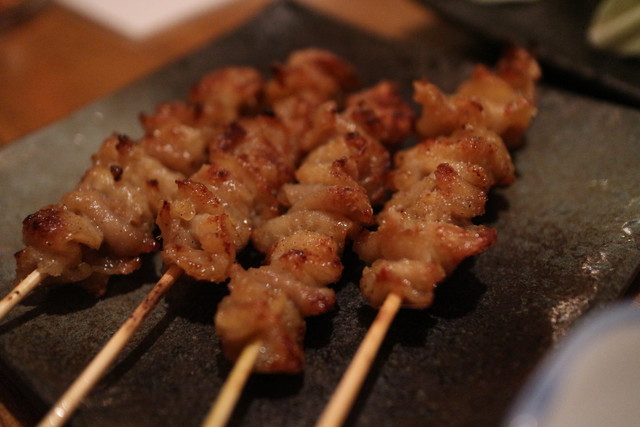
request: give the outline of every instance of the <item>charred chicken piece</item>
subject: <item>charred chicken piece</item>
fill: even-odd
[[[283,184],[292,181],[296,166],[304,152],[299,143],[302,136],[308,130],[306,117],[299,115],[299,110],[289,106],[303,106],[305,111],[315,109],[323,102],[340,98],[353,82],[357,80],[351,66],[335,55],[318,49],[308,49],[294,52],[284,65],[277,67],[274,79],[267,82],[267,105],[273,108],[274,113],[238,119],[223,127],[208,142],[209,162],[190,178],[178,183],[179,189],[175,198],[165,201],[157,221],[163,240],[162,254],[165,265],[178,265],[190,276],[200,280],[219,282],[227,279],[238,253],[249,241],[252,227],[280,214],[278,191]],[[216,82],[210,79],[204,87],[210,88]],[[243,105],[233,101],[232,106]]]
[[[414,100],[422,106],[422,114],[416,124],[418,133],[424,138],[448,135],[457,129],[471,126],[490,129],[500,135],[509,148],[520,144],[523,134],[529,126],[537,111],[535,103],[535,84],[540,78],[541,73],[537,61],[523,48],[511,48],[504,55],[493,72],[484,65],[477,65],[470,79],[462,83],[454,94],[446,95],[436,86],[425,79],[414,83],[415,93]]]
[[[141,142],[148,154],[158,159],[165,165],[189,177],[208,161],[208,148],[210,140],[227,124],[241,117],[254,115],[263,107],[264,85],[263,77],[256,69],[248,67],[225,67],[203,77],[190,91],[189,102],[177,101],[159,104],[154,114],[142,114],[140,118],[145,132]]]
[[[391,178],[392,186],[396,191],[377,217],[378,229],[364,232],[358,239],[354,247],[359,256],[371,266],[365,268],[361,282],[362,293],[372,306],[379,307],[390,292],[402,296],[404,306],[423,309],[431,304],[434,287],[454,270],[463,259],[481,252],[495,242],[496,234],[495,229],[471,223],[472,218],[483,214],[488,191],[493,185],[509,185],[514,179],[514,168],[509,154],[500,137],[492,131],[474,128],[457,130],[451,136],[428,139],[412,148],[397,153]]]
[[[311,146],[316,146],[296,172],[297,183],[284,185],[281,192],[283,203],[289,207],[287,213],[267,221],[253,232],[253,245],[268,255],[264,266],[245,270],[238,267],[231,271],[230,294],[219,305],[215,321],[216,329],[222,340],[224,354],[234,361],[246,346],[257,340],[262,347],[254,368],[256,372],[271,373],[278,372],[291,373],[300,372],[304,363],[303,339],[305,328],[304,317],[327,312],[335,303],[334,291],[326,286],[337,281],[342,273],[341,253],[348,238],[356,235],[363,226],[371,224],[373,217],[371,198],[381,199],[381,185],[389,163],[389,154],[378,138],[382,135],[393,135],[390,140],[399,140],[412,128],[411,114],[388,114],[388,105],[401,106],[400,111],[409,111],[387,84],[387,82],[354,96],[344,111],[338,113],[334,105],[320,110],[319,124],[322,131],[315,134],[319,141],[312,141]],[[403,135],[395,129],[407,129]]]
[[[112,274],[128,274],[140,267],[140,255],[159,250],[159,244],[154,235],[154,220],[162,199],[170,196],[176,189],[175,181],[184,176],[162,165],[158,160],[148,156],[141,145],[122,135],[114,135],[104,141],[99,150],[93,157],[93,166],[86,171],[76,189],[63,196],[59,203],[47,206],[28,216],[23,223],[23,237],[26,247],[16,254],[18,281],[36,269],[47,274],[51,282],[80,282],[97,295],[104,293],[107,280]]]

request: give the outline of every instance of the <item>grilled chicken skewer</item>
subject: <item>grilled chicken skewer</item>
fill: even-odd
[[[353,67],[331,53],[316,49],[305,49],[292,53],[286,63],[274,67],[275,77],[265,85],[265,105],[273,110],[272,115],[265,114],[252,118],[236,120],[212,139],[209,145],[209,162],[187,180],[179,181],[176,200],[165,200],[157,219],[163,241],[162,257],[165,265],[177,265],[192,278],[214,282],[226,280],[229,270],[235,262],[236,253],[248,243],[252,228],[280,213],[277,192],[283,184],[293,179],[293,173],[301,156],[307,151],[304,136],[312,130],[309,116],[324,102],[341,98],[344,92],[354,88],[358,80]]]
[[[159,249],[159,245],[152,233],[159,203],[176,191],[175,181],[193,173],[207,161],[209,140],[221,131],[221,127],[242,115],[253,114],[263,108],[264,83],[259,71],[249,67],[226,67],[204,77],[191,91],[187,103],[179,101],[161,104],[154,114],[140,116],[146,135],[136,143],[125,136],[114,136],[106,140],[93,158],[94,165],[85,174],[77,189],[64,196],[58,204],[47,206],[26,218],[23,227],[23,238],[27,247],[16,254],[16,286],[0,303],[0,319],[42,282],[76,282],[98,295],[104,294],[109,275],[130,273],[139,267],[141,254]],[[269,99],[277,103],[278,114],[285,119],[294,139],[306,130],[311,113],[318,104],[326,100],[328,93],[339,94],[342,85],[355,86],[357,80],[352,68],[330,53],[308,48],[292,54],[289,63],[275,67],[276,78],[268,84]]]
[[[506,50],[493,71],[483,64],[476,65],[469,79],[460,84],[455,93],[448,95],[444,93],[435,85],[425,78],[414,83],[414,100],[422,107],[422,113],[416,124],[417,133],[423,138],[445,136],[460,128],[468,127],[487,128],[498,134],[510,149],[518,146],[537,112],[536,101],[536,84],[541,75],[539,66],[529,52],[521,48],[514,47]]]
[[[45,417],[43,425],[62,425],[81,400],[94,386],[161,298],[185,271],[197,278],[220,282],[227,278],[229,269],[236,263],[236,253],[245,246],[249,239],[252,221],[251,217],[256,208],[259,193],[249,191],[248,187],[255,182],[244,183],[247,178],[246,163],[240,162],[237,156],[230,153],[221,153],[213,156],[227,160],[227,164],[211,163],[204,166],[195,174],[187,180],[178,181],[178,191],[171,202],[165,201],[159,213],[157,221],[167,247],[162,254],[164,259],[173,261],[168,271],[157,283],[133,313],[80,375]],[[271,148],[278,146],[268,139],[243,138],[254,150],[262,143]],[[252,166],[268,159],[257,154]],[[283,152],[272,150],[270,155],[277,159]],[[278,164],[270,163],[268,167],[281,168]],[[188,248],[187,243],[192,243],[194,247]],[[269,188],[260,188],[270,193]],[[286,176],[286,169],[281,175]],[[238,147],[245,145],[239,142]]]
[[[301,121],[307,118],[299,113],[314,108],[316,104],[338,96],[356,81],[352,67],[328,52],[311,49],[294,53],[284,68],[296,74],[296,79],[290,82],[281,70],[276,85],[284,88],[292,82],[296,89],[273,97],[275,116],[261,115],[251,118],[241,118],[223,128],[221,133],[213,137],[209,145],[209,163],[204,165],[187,180],[177,180],[177,190],[173,198],[163,201],[157,217],[164,245],[162,255],[169,269],[144,300],[44,418],[43,425],[59,425],[64,423],[126,344],[148,314],[180,275],[185,273],[197,279],[218,282],[225,280],[236,263],[236,253],[248,243],[252,226],[278,214],[278,205],[275,195],[282,184],[292,179],[295,166],[302,152],[299,141],[306,130]]]
[[[342,270],[340,256],[348,238],[352,238],[366,225],[370,225],[373,218],[372,204],[381,203],[385,193],[383,184],[389,161],[389,154],[383,143],[396,144],[403,140],[413,128],[413,111],[398,97],[394,84],[384,82],[348,98],[345,111],[337,113],[333,104],[319,110],[317,134],[321,141],[308,141],[316,146],[296,172],[297,183],[283,186],[282,197],[289,208],[287,213],[266,222],[254,231],[253,246],[267,254],[266,265],[246,270],[237,267],[231,274],[230,293],[219,305],[215,320],[216,330],[223,344],[223,353],[237,364],[212,410],[205,423],[209,426],[224,425],[230,415],[246,379],[251,371],[263,373],[298,373],[304,365],[303,339],[305,327],[304,317],[321,314],[332,308],[335,302],[334,291],[326,286],[339,280]]]
[[[495,74],[478,65],[472,78],[461,86],[457,94],[447,97],[433,85],[425,81],[415,83],[415,100],[423,105],[423,113],[417,123],[417,129],[426,139],[416,146],[396,154],[394,169],[390,178],[394,194],[377,217],[378,228],[374,232],[365,231],[356,241],[354,249],[369,266],[365,268],[360,284],[363,295],[373,307],[381,309],[318,422],[317,427],[339,426],[344,422],[390,324],[401,306],[418,309],[431,305],[435,286],[441,282],[466,258],[481,253],[496,241],[496,231],[489,227],[473,224],[470,219],[483,214],[488,192],[494,185],[509,185],[515,178],[513,165],[503,137],[512,145],[517,144],[536,111],[534,100],[534,83],[539,77],[538,64],[523,49],[510,50],[501,61]]]
[[[264,85],[258,71],[247,67],[228,67],[205,76],[192,90],[189,103],[179,102],[161,104],[154,114],[140,117],[146,134],[141,140],[135,141],[123,135],[114,135],[106,139],[92,158],[92,165],[84,174],[76,188],[62,197],[58,203],[44,207],[27,217],[23,223],[23,239],[26,247],[16,254],[16,287],[0,303],[0,319],[35,287],[42,283],[77,283],[98,296],[104,294],[109,276],[116,274],[128,274],[140,267],[142,254],[158,251],[160,244],[154,234],[155,220],[161,201],[170,197],[177,189],[175,182],[198,168],[206,159],[206,141],[223,123],[257,108]]]

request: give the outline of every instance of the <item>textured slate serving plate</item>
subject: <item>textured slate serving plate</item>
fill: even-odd
[[[350,417],[348,425],[407,425],[490,426],[498,424],[524,381],[540,359],[583,313],[619,298],[633,278],[640,260],[640,112],[583,98],[543,84],[539,101],[540,111],[523,147],[514,153],[519,178],[511,188],[494,191],[483,221],[499,229],[499,244],[464,265],[438,291],[436,304],[426,311],[401,311],[395,322]],[[328,48],[348,58],[360,69],[367,84],[389,76],[401,82],[408,98],[412,79],[425,75],[449,90],[470,71],[469,62],[452,52],[428,51],[418,44],[406,45],[378,39],[315,14],[287,1],[267,9],[241,29],[148,78],[0,151],[0,234],[0,292],[7,293],[14,276],[12,254],[21,247],[20,224],[23,217],[72,188],[101,140],[113,131],[138,135],[137,113],[151,110],[158,101],[185,97],[188,87],[207,71],[226,64],[253,64],[267,71],[271,61],[284,59],[292,49],[314,45]],[[212,325],[216,304],[225,294],[223,286],[184,280],[177,283],[71,421],[75,426],[199,426],[232,366],[222,358]],[[36,409],[45,410],[58,398],[144,296],[158,276],[151,259],[146,268],[130,277],[115,278],[106,297],[96,300],[72,286],[39,290],[0,324],[0,359],[4,373],[33,398]],[[230,425],[257,426],[313,426],[375,315],[359,295],[356,285],[360,265],[355,257],[347,253],[345,279],[337,285],[338,309],[308,322],[306,371],[296,376],[255,376],[250,379]]]
[[[541,0],[530,3],[482,4],[467,0],[420,0],[425,4],[467,28],[501,42],[514,42],[529,45],[536,48],[540,59],[547,67],[548,76],[552,70],[557,78],[570,82],[573,87],[606,98],[626,103],[636,107],[640,107],[640,58],[625,58],[606,52],[595,49],[588,43],[586,33],[596,6],[602,0]]]

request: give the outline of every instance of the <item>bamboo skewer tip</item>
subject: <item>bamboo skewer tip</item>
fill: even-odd
[[[176,266],[171,266],[157,282],[129,317],[94,358],[40,422],[37,427],[58,427],[64,425],[84,398],[96,384],[129,341],[148,315],[155,307],[159,301],[182,273],[182,269]]]
[[[222,427],[226,425],[235,407],[248,378],[252,371],[260,351],[262,344],[260,341],[255,341],[245,347],[224,384],[218,396],[203,423],[201,427]]]
[[[399,295],[391,293],[387,297],[359,347],[328,404],[317,422],[316,427],[334,427],[341,426],[344,422],[374,361],[389,328],[402,303],[402,299]]]

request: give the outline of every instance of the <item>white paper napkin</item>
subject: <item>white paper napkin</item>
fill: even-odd
[[[60,4],[88,17],[131,39],[143,39],[191,17],[234,0],[55,0]]]

